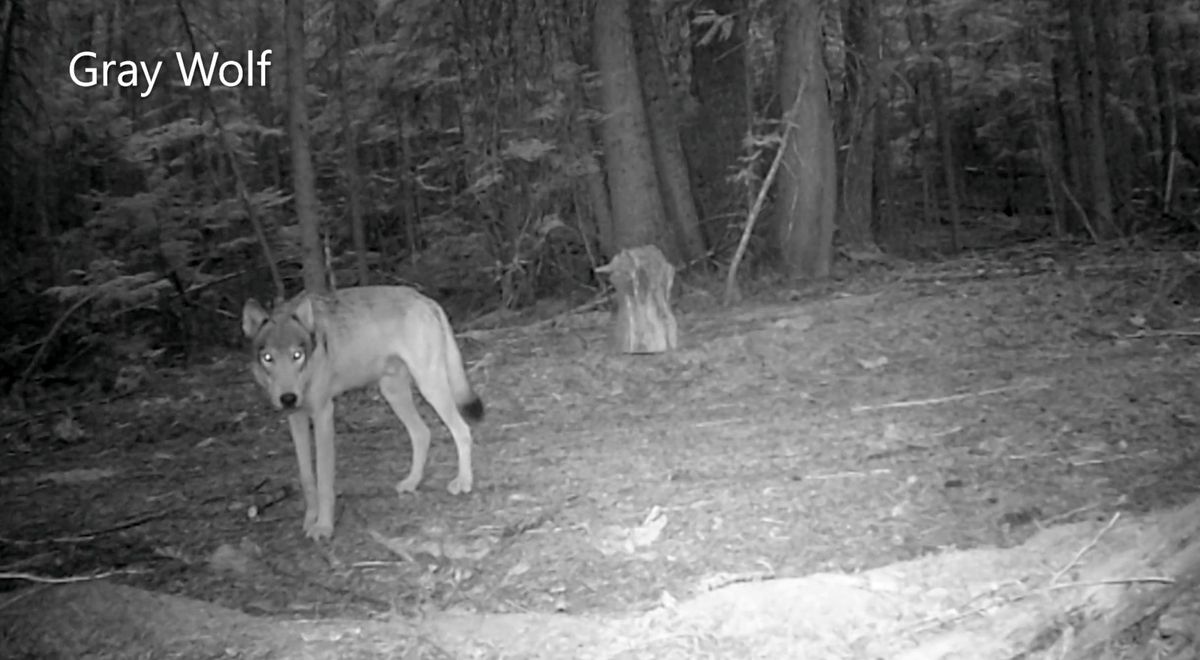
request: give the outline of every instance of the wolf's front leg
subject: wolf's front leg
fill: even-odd
[[[331,400],[328,404],[313,411],[312,418],[316,452],[316,485],[317,509],[316,520],[306,531],[309,537],[315,539],[328,538],[332,536],[334,525],[335,499],[335,445],[333,416],[334,412],[334,405]]]
[[[313,467],[313,443],[312,420],[306,412],[298,411],[289,415],[288,420],[298,465],[300,482],[305,503],[305,512],[303,528],[307,536],[312,537],[314,528],[318,521],[318,489]]]

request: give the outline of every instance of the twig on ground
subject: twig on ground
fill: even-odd
[[[17,592],[14,596],[0,603],[0,611],[2,611],[13,605],[19,601],[29,596],[42,591],[49,587],[43,584]]]
[[[1006,456],[1004,460],[1015,461],[1024,461],[1055,456],[1061,452],[1053,449],[1052,451],[1038,452],[1027,454],[1014,454]]]
[[[369,529],[368,534],[375,542],[382,546],[387,550],[409,563],[417,563],[414,556],[404,544],[394,539],[387,537],[373,529]]]
[[[293,495],[292,488],[286,487],[279,488],[265,500],[254,505],[254,517],[260,516],[269,509],[274,506],[288,500]],[[254,489],[255,493],[261,492],[262,485]]]
[[[98,580],[121,574],[133,574],[143,572],[138,569],[116,569],[94,574],[58,577],[46,576],[25,572],[0,572],[0,580],[21,580],[44,584],[66,584]]]
[[[172,508],[130,518],[106,528],[92,532],[87,536],[90,538],[119,531],[122,531],[148,523],[168,516],[175,512],[176,508]]]
[[[1177,580],[1168,576],[1142,576],[1138,577],[1103,579],[1102,580],[1073,582],[1048,585],[1045,590],[1052,591],[1073,588],[1083,588],[1097,586],[1107,586],[1137,584],[1146,583],[1169,584],[1175,584]]]
[[[128,529],[165,517],[177,510],[173,508],[167,510],[159,511],[130,518],[106,528],[71,536],[63,536],[44,539],[28,540],[0,537],[0,543],[18,546],[26,546],[55,543],[81,543],[93,540],[98,536]]]
[[[1077,514],[1082,513],[1100,506],[1101,502],[1095,502],[1052,516],[1043,520],[1039,521],[1039,527],[1044,528],[1056,522],[1067,519]]]
[[[1001,601],[971,607],[948,616],[946,612],[934,614],[924,618],[905,628],[904,633],[910,635],[916,635],[984,613],[990,609],[1013,603],[1023,599],[1029,597],[1031,592],[1025,592],[1005,597],[999,600]],[[1021,582],[1017,580],[1010,580],[994,585],[985,591],[970,598],[963,605],[969,604],[990,597],[1009,586],[1021,586]]]
[[[985,396],[1023,389],[1036,390],[1049,388],[1049,384],[1044,382],[1036,383],[1023,382],[1014,385],[989,389],[976,392],[965,393],[921,400],[892,402],[884,404],[854,406],[851,412],[860,412],[903,408],[933,405],[972,398]]]
[[[402,566],[406,563],[405,561],[371,560],[363,560],[365,561],[352,562],[346,566],[347,569],[384,568],[391,567]]]
[[[710,420],[698,422],[692,425],[696,428],[701,428],[733,424],[745,421],[746,418],[738,417],[736,418],[729,418],[714,420]]]
[[[777,573],[769,566],[764,570],[750,571],[735,573],[719,572],[702,578],[697,585],[697,592],[712,592],[733,584],[744,583],[762,582],[774,579]]]
[[[865,471],[846,471],[834,473],[810,475],[803,476],[803,480],[823,480],[856,477],[862,477],[892,473],[891,469],[885,468],[879,468]]]
[[[1107,458],[1082,460],[1077,461],[1073,460],[1066,460],[1065,463],[1073,468],[1077,468],[1094,465],[1100,465],[1136,458],[1136,456],[1112,456]]]
[[[1120,338],[1131,339],[1151,337],[1170,337],[1174,336],[1181,337],[1200,337],[1200,330],[1171,329],[1165,330],[1140,330],[1134,333],[1118,335]]]
[[[1050,580],[1050,587],[1053,588],[1065,574],[1077,565],[1085,554],[1095,547],[1103,536],[1114,526],[1120,517],[1120,513],[1118,510],[1112,517],[1106,525],[1086,544],[1076,552],[1071,561],[1056,572]]]
[[[1004,597],[998,601],[956,613],[952,616],[933,615],[918,622],[906,631],[907,634],[915,635],[969,618],[977,615],[981,615],[992,609],[1013,604],[1044,592],[1040,590],[1031,590],[1025,592]],[[1163,576],[1147,576],[1143,577],[1119,578],[1092,581],[1050,584],[1043,591],[1056,591],[1074,588],[1084,588],[1096,586],[1109,586],[1148,583],[1175,584],[1176,580]],[[1012,583],[1004,583],[979,596],[971,599],[973,601],[993,594]]]

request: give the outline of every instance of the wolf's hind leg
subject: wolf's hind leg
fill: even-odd
[[[408,369],[401,364],[392,368],[379,382],[380,390],[385,399],[408,433],[412,448],[412,462],[409,475],[395,485],[397,492],[401,494],[415,492],[422,479],[430,445],[431,432],[417,410],[412,393],[412,380]]]

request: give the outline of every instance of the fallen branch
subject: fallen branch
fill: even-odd
[[[885,474],[890,474],[893,470],[886,468],[878,468],[865,471],[846,471],[834,473],[811,475],[803,476],[803,480],[822,480],[869,476]]]
[[[855,406],[850,410],[858,412],[915,407],[932,405],[997,394],[1027,388],[1031,390],[1045,389],[1049,387],[1049,383],[1039,383],[1031,385],[1024,382],[1016,385],[994,388],[977,392],[959,394],[942,397],[921,400],[893,402],[884,404]]]
[[[98,286],[78,299],[58,318],[45,337],[41,339],[39,349],[24,370],[14,387],[19,390],[26,383],[44,358],[51,343],[71,316],[86,304],[90,302],[99,295],[100,290]]]
[[[1051,588],[1058,584],[1061,577],[1073,568],[1077,566],[1084,555],[1098,544],[1100,540],[1108,531],[1112,529],[1120,517],[1120,513],[1118,510],[1109,521],[1090,541],[1077,551],[1071,560],[1054,574],[1050,581]]]
[[[111,526],[90,532],[86,532],[78,535],[55,537],[47,539],[29,540],[13,539],[0,536],[0,543],[18,546],[26,546],[55,543],[81,543],[93,540],[99,536],[129,529],[167,516],[174,513],[176,509],[167,510],[136,516],[117,523]]]
[[[1200,330],[1140,330],[1131,334],[1117,335],[1122,338],[1131,339],[1150,337],[1200,337]]]
[[[790,134],[795,125],[790,121],[786,121],[778,150],[747,217],[746,224],[727,273],[723,298],[724,305],[729,305],[735,302],[739,296],[737,281],[737,271],[744,256],[759,215],[765,203],[768,194],[780,168],[787,148]],[[807,78],[801,82],[791,108],[784,118],[792,118],[801,102]]]
[[[98,580],[121,574],[134,574],[144,572],[139,569],[116,569],[88,575],[58,577],[44,576],[32,573],[22,572],[0,572],[0,580],[21,580],[43,584],[66,584]]]

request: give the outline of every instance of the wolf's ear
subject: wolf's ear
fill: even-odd
[[[295,310],[294,315],[304,329],[311,331],[314,326],[314,316],[312,300],[311,296],[305,295],[298,304]]]
[[[269,315],[257,300],[251,298],[246,301],[243,308],[242,323],[243,332],[247,338],[253,338],[257,332],[268,319]]]

